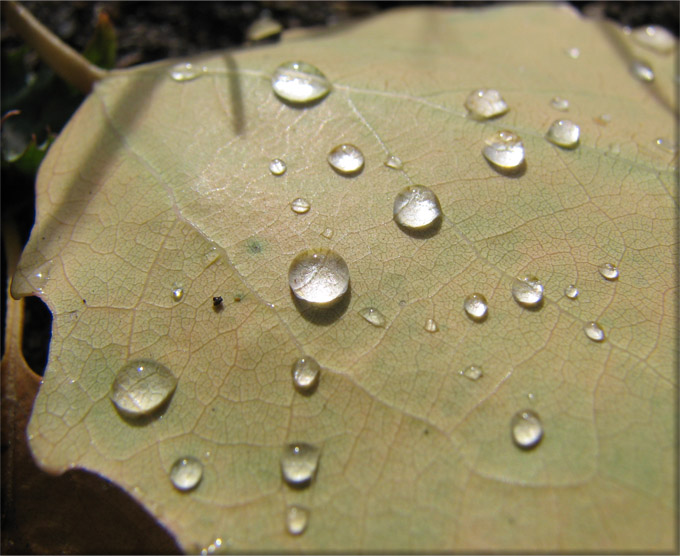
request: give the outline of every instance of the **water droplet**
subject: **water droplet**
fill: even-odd
[[[181,491],[187,491],[196,488],[202,479],[203,469],[202,463],[198,460],[189,456],[176,460],[170,471],[170,478],[175,488]]]
[[[292,367],[292,373],[294,385],[296,389],[302,392],[308,392],[312,390],[317,386],[321,369],[317,361],[313,357],[306,356],[297,360]]]
[[[173,374],[164,366],[157,362],[148,360],[136,360],[125,363],[117,373],[111,389],[110,398],[120,413],[129,417],[136,417],[151,414],[162,406],[170,397],[176,388],[177,380]]]
[[[607,280],[612,281],[619,279],[619,271],[617,267],[611,263],[605,263],[599,267],[599,271],[602,276]]]
[[[483,376],[483,370],[481,366],[470,365],[464,369],[458,372],[460,375],[465,377],[471,380],[475,381]]]
[[[669,139],[660,137],[660,138],[655,139],[654,144],[659,148],[664,151],[672,154],[676,153],[678,149],[678,145]]]
[[[578,59],[580,56],[580,49],[576,47],[572,47],[570,48],[569,48],[565,51],[568,57],[572,59]]]
[[[265,15],[262,15],[247,27],[246,32],[246,40],[256,42],[274,38],[281,33],[284,27],[277,21]]]
[[[480,322],[486,318],[488,313],[488,306],[487,301],[484,295],[479,293],[473,293],[465,298],[464,303],[464,309],[466,313],[472,320]]]
[[[378,327],[385,327],[387,320],[385,316],[377,309],[372,307],[363,308],[358,311],[359,315],[372,325]]]
[[[196,66],[188,62],[175,64],[170,70],[170,75],[172,79],[179,82],[190,81],[202,76],[206,73],[206,68]]]
[[[482,151],[484,156],[492,165],[501,170],[514,170],[519,168],[524,161],[525,152],[523,144],[519,136],[512,132],[507,130],[501,130],[496,133],[485,141],[486,144]]]
[[[525,449],[529,449],[534,447],[541,441],[543,434],[543,427],[539,416],[532,410],[526,409],[515,414],[511,420],[511,431],[513,440],[518,447]]]
[[[497,90],[491,89],[479,89],[472,92],[467,98],[464,104],[472,117],[476,119],[488,119],[496,117],[506,113],[510,109]]]
[[[650,25],[643,27],[637,28],[631,32],[631,38],[640,45],[662,54],[669,53],[673,51],[676,47],[676,41],[674,37],[668,30],[661,26]]]
[[[348,290],[350,277],[347,265],[343,258],[331,250],[321,248],[302,251],[295,257],[290,266],[288,275],[289,285],[295,296],[299,299],[313,305],[322,306],[330,305],[339,301]]]
[[[281,457],[281,470],[283,478],[288,485],[292,486],[302,487],[307,485],[312,481],[317,469],[320,451],[317,447],[310,444],[302,443],[289,444],[285,447]]]
[[[302,198],[295,198],[291,203],[291,210],[297,214],[302,214],[306,213],[310,210],[311,204],[306,199]]]
[[[437,324],[435,320],[431,318],[428,318],[424,326],[424,329],[429,332],[434,333],[438,331],[439,329]]]
[[[334,234],[334,233],[333,229],[327,227],[322,231],[320,235],[325,238],[331,240]]]
[[[384,165],[388,167],[396,170],[400,170],[403,169],[403,164],[400,158],[396,156],[392,155],[388,156],[384,163]]]
[[[572,299],[576,299],[579,295],[579,291],[575,285],[569,285],[564,289],[564,294],[567,298]]]
[[[303,62],[288,62],[279,66],[275,71],[271,82],[274,93],[283,100],[295,104],[309,104],[324,97],[331,91],[331,84],[320,70],[313,65]]]
[[[342,144],[333,148],[328,155],[328,162],[334,170],[343,175],[351,175],[359,173],[364,165],[364,158],[362,153],[356,146],[349,144]]]
[[[283,175],[287,171],[287,166],[285,162],[279,158],[275,158],[270,162],[269,167],[270,172],[274,175],[277,176]]]
[[[410,230],[422,230],[430,227],[437,223],[441,218],[442,214],[439,200],[435,193],[428,187],[420,185],[412,185],[404,188],[396,196],[393,207],[393,216],[397,224]]]
[[[544,287],[536,277],[528,276],[521,279],[516,279],[513,284],[512,289],[512,294],[517,303],[526,307],[534,307],[539,306],[543,299]]]
[[[183,287],[178,285],[174,285],[171,293],[173,301],[177,302],[181,301],[184,295],[184,291]]]
[[[568,100],[557,96],[551,99],[550,104],[553,108],[559,111],[568,112],[570,104]]]
[[[532,401],[535,399],[535,395],[532,393],[528,393],[527,396],[528,399]]]
[[[305,531],[309,518],[310,513],[308,509],[301,506],[291,505],[286,508],[286,530],[292,535],[300,535]]]
[[[641,60],[636,60],[631,63],[630,70],[634,77],[643,82],[650,83],[654,81],[655,77],[654,71],[649,64]]]
[[[579,126],[568,120],[556,120],[551,125],[545,137],[552,143],[561,147],[569,148],[573,148],[577,146],[579,141],[580,131]]]
[[[597,124],[604,127],[612,121],[612,116],[609,114],[602,114],[593,118],[593,121]]]
[[[603,330],[597,322],[592,321],[586,324],[584,328],[585,335],[593,341],[598,342],[602,342],[605,338],[605,334]]]

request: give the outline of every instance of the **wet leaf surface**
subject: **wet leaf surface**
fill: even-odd
[[[674,401],[677,275],[675,153],[657,147],[656,138],[673,136],[673,56],[645,54],[657,77],[651,85],[634,79],[627,60],[643,52],[618,30],[585,20],[560,6],[525,6],[465,12],[434,10],[397,12],[323,36],[285,41],[279,45],[151,65],[114,73],[99,84],[51,148],[38,177],[38,219],[12,287],[15,295],[39,294],[55,313],[50,358],[29,426],[32,450],[42,466],[56,472],[79,466],[107,476],[147,507],[187,551],[296,550],[671,550],[675,541]],[[117,373],[127,361],[157,360],[178,378],[177,388],[159,413],[136,422],[118,414],[108,395]],[[346,261],[351,283],[341,301],[322,309],[299,304],[288,285],[289,265],[300,251],[318,248],[335,250]],[[285,103],[272,92],[271,77],[280,64],[300,60],[318,67],[333,85],[330,94],[302,107]],[[418,183],[435,192],[444,217],[425,233],[409,233],[393,221],[393,204],[398,191]],[[281,451],[292,442],[319,447],[318,469],[305,488],[291,488],[281,479]],[[482,154],[487,137],[505,129],[520,136],[527,156],[520,170],[507,173],[487,163]],[[487,122],[469,118],[463,102],[480,87],[498,89],[511,110]],[[568,118],[581,127],[578,147],[564,150],[544,138],[553,120],[568,117],[550,105],[555,95],[569,99]],[[513,415],[528,410],[541,417],[541,441],[521,450],[510,435]],[[194,456],[204,464],[201,483],[188,493],[174,488],[169,473],[176,460]],[[317,388],[308,396],[295,390],[290,368],[302,356],[313,356],[322,368]],[[342,143],[356,146],[365,158],[361,171],[347,176],[330,168],[327,153]],[[515,279],[534,275],[544,287],[542,302],[528,308],[514,301],[511,291]],[[288,505],[310,509],[305,533],[294,537],[285,530]],[[476,292],[488,301],[488,316],[479,322],[464,315],[463,300]],[[171,67],[189,62],[198,72],[194,79],[173,80]],[[593,320],[605,330],[606,341],[593,343],[582,331]],[[384,326],[372,326],[359,312],[373,307],[385,318]],[[604,280],[598,269],[607,262],[619,267],[617,281]],[[311,210],[298,215],[289,206],[296,197],[308,200]],[[277,157],[287,164],[283,175],[272,175],[268,165]],[[485,369],[476,381],[460,374],[472,365]],[[562,295],[569,284],[578,286],[578,299]],[[384,164],[392,155],[402,160],[401,168]],[[436,320],[438,333],[427,332],[428,318]]]

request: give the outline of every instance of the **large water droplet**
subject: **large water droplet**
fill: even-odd
[[[172,79],[179,82],[190,81],[202,76],[206,74],[206,68],[193,65],[192,63],[186,62],[177,64],[170,69],[170,75]]]
[[[333,148],[328,155],[328,162],[334,170],[343,175],[351,175],[359,173],[364,165],[364,158],[362,153],[356,146],[349,144],[342,144]]]
[[[577,146],[579,142],[580,130],[579,126],[568,120],[557,120],[552,123],[546,135],[547,139],[554,144],[566,148],[573,148]]]
[[[170,397],[176,388],[177,380],[173,374],[164,366],[158,362],[147,360],[136,360],[125,363],[118,372],[112,386],[110,396],[112,401],[120,413],[129,417],[137,417],[151,414],[162,406]]]
[[[305,530],[308,523],[310,513],[308,509],[297,505],[289,505],[286,510],[286,530],[292,535],[301,535]]]
[[[439,330],[438,326],[435,320],[431,318],[428,318],[425,323],[424,328],[425,330],[431,333],[435,333]]]
[[[473,293],[465,298],[464,303],[464,309],[466,313],[471,319],[479,322],[484,320],[487,316],[488,312],[488,306],[487,301],[484,295],[479,293]]]
[[[599,272],[606,280],[613,281],[617,280],[619,277],[619,271],[617,267],[611,263],[605,263],[599,267]]]
[[[661,26],[653,25],[636,28],[631,33],[631,38],[640,45],[656,52],[664,54],[672,52],[676,47],[676,39],[668,30]]]
[[[465,102],[465,107],[473,118],[478,119],[488,119],[496,117],[506,113],[510,109],[497,90],[491,89],[478,89],[469,94]]]
[[[525,152],[523,144],[519,136],[512,132],[507,130],[501,130],[496,133],[485,141],[485,145],[482,151],[485,158],[496,168],[505,171],[518,169],[524,161]]]
[[[525,449],[529,449],[534,447],[541,441],[543,434],[543,427],[539,416],[532,410],[526,409],[515,414],[511,420],[511,431],[513,440],[518,447]]]
[[[326,96],[331,91],[331,84],[320,70],[313,65],[303,62],[288,62],[283,64],[276,69],[272,78],[272,87],[275,94],[283,100],[295,104],[307,104],[318,100]]]
[[[289,285],[295,296],[299,299],[316,306],[325,306],[333,304],[340,300],[348,290],[350,277],[347,265],[343,258],[333,251],[328,249],[319,248],[302,251],[295,257],[290,266],[288,276]]]
[[[578,59],[580,56],[580,49],[576,47],[572,47],[567,49],[566,48],[565,52],[569,58],[574,59]]]
[[[587,337],[593,341],[598,342],[602,342],[605,338],[605,334],[603,330],[597,322],[592,321],[586,324],[584,328],[584,332]]]
[[[393,155],[389,155],[386,160],[385,159],[384,165],[388,167],[396,170],[400,170],[403,169],[403,164],[400,158],[396,156]]]
[[[393,216],[397,224],[410,230],[422,230],[430,227],[437,223],[441,218],[442,214],[439,200],[435,193],[428,187],[420,185],[412,185],[404,188],[396,196],[393,207]]]
[[[458,372],[459,374],[471,380],[475,381],[483,376],[483,370],[481,366],[471,365]]]
[[[175,488],[181,491],[187,491],[196,488],[202,479],[203,471],[203,466],[200,461],[192,457],[188,456],[177,460],[173,465],[170,471],[170,478]]]
[[[536,307],[540,305],[543,299],[544,287],[536,277],[528,276],[521,279],[516,279],[513,284],[512,289],[512,294],[517,303],[526,307]]]
[[[173,301],[177,302],[181,301],[184,295],[184,288],[180,285],[173,285],[172,289],[171,294]]]
[[[630,69],[631,73],[640,81],[650,83],[654,81],[655,77],[654,71],[648,63],[641,60],[634,60],[631,64]]]
[[[579,291],[575,285],[569,285],[564,289],[564,294],[567,298],[572,299],[576,299],[579,295]]]
[[[295,198],[291,203],[291,210],[297,214],[303,214],[308,212],[311,208],[311,204],[306,199],[302,198]]]
[[[281,470],[283,478],[287,484],[291,486],[300,487],[307,486],[312,481],[317,469],[320,451],[317,447],[306,443],[297,443],[287,445],[284,449],[281,458]]]
[[[567,99],[556,96],[551,99],[550,104],[553,108],[559,111],[566,112],[569,110],[570,103]]]
[[[270,162],[269,167],[270,172],[274,175],[277,176],[283,175],[287,171],[287,166],[285,162],[279,158],[275,158]]]
[[[372,325],[378,327],[385,327],[387,320],[385,316],[377,309],[372,307],[366,307],[368,308],[363,308],[358,311],[359,315]]]
[[[295,388],[299,391],[304,392],[310,392],[317,386],[321,369],[317,361],[312,357],[306,356],[297,360],[292,367],[292,375]]]

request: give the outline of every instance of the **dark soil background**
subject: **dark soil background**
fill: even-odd
[[[100,13],[106,12],[117,32],[116,68],[174,57],[187,56],[206,51],[238,47],[245,43],[247,26],[265,14],[281,23],[284,29],[333,25],[371,16],[395,7],[417,4],[411,2],[95,2],[74,1],[70,2],[24,2],[25,6],[60,38],[82,53],[91,38]],[[126,495],[110,485],[81,472],[84,492],[99,492],[97,496],[87,496],[79,503],[85,506],[76,519],[85,519],[86,523],[79,528],[63,528],[52,544],[42,538],[38,541],[28,537],[3,495],[2,526],[2,553],[123,553],[148,552],[175,553],[177,549],[169,536],[140,510],[132,511],[132,519],[154,530],[149,532],[148,542],[134,543],[134,533],[130,540],[114,533],[100,534],[100,542],[90,539],[84,543],[75,538],[89,528],[101,532],[101,523],[96,521],[103,505],[129,505]],[[633,27],[649,24],[663,25],[677,36],[680,3],[676,1],[652,2],[569,2],[572,6],[586,14],[595,11],[619,23]],[[34,176],[2,165],[2,225],[9,221],[16,223],[23,243],[27,241],[34,219]],[[31,368],[41,375],[46,364],[52,317],[44,304],[35,298],[28,298],[27,304],[26,331],[24,335],[24,353]],[[69,110],[60,105],[61,114],[51,114],[48,126],[57,133],[83,98],[64,87],[64,95],[69,97]],[[1,28],[3,64],[6,56],[22,46],[22,42],[3,20]],[[439,2],[433,4],[461,8],[496,4],[496,2]],[[41,72],[40,60],[30,53],[25,56],[29,72]],[[2,265],[3,293],[6,289],[7,275],[3,245]],[[33,130],[40,142],[48,134],[44,126]],[[4,353],[5,299],[2,295],[2,311],[3,349]],[[2,76],[3,96],[7,85],[4,71]],[[41,104],[35,104],[36,112],[45,109]],[[92,527],[88,526],[87,519],[92,519]],[[434,3],[418,2],[420,6]]]

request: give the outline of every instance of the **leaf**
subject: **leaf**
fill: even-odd
[[[671,550],[675,545],[675,400],[674,347],[677,315],[675,155],[658,147],[654,139],[673,133],[672,58],[649,54],[657,77],[652,85],[636,81],[626,68],[641,53],[619,30],[582,19],[560,5],[532,5],[480,11],[401,10],[338,32],[235,53],[210,54],[191,60],[194,68],[208,68],[193,80],[178,82],[168,76],[174,61],[115,72],[98,85],[52,147],[38,174],[38,219],[13,284],[14,295],[40,294],[55,314],[49,362],[29,426],[31,447],[40,465],[56,473],[75,466],[95,471],[119,484],[153,513],[187,551],[274,551]],[[297,253],[309,247],[331,247],[346,259],[352,291],[324,323],[299,310],[287,285],[288,267]],[[108,396],[117,371],[127,360],[159,360],[180,380],[163,414],[134,425],[118,416]],[[318,66],[333,82],[333,92],[313,106],[301,110],[284,104],[272,94],[270,79],[278,64],[299,59]],[[426,238],[407,235],[391,219],[396,192],[411,183],[428,185],[438,195],[445,217],[438,232]],[[506,128],[522,137],[528,156],[525,170],[514,177],[498,173],[480,155],[485,137]],[[289,442],[306,442],[321,448],[319,469],[309,489],[290,489],[281,481],[281,450]],[[464,98],[479,87],[498,87],[512,110],[500,118],[483,123],[466,117]],[[571,101],[568,117],[582,126],[580,147],[566,151],[544,140],[550,122],[565,117],[548,103],[556,94]],[[511,416],[527,407],[541,415],[545,438],[532,450],[519,450],[510,439]],[[352,143],[364,151],[365,169],[353,177],[340,176],[327,165],[327,153],[339,143]],[[291,365],[302,355],[313,355],[323,368],[316,393],[302,397],[291,385]],[[202,460],[205,473],[196,491],[175,491],[167,474],[175,461],[187,455]],[[520,307],[510,295],[513,279],[527,274],[538,275],[545,287],[545,302],[537,311]],[[286,534],[283,515],[289,503],[310,508],[310,523],[301,537]],[[463,315],[463,298],[474,291],[485,294],[490,306],[488,319],[476,323]],[[595,319],[607,333],[604,343],[589,341],[582,328]],[[371,326],[358,311],[375,306],[386,317],[386,327]],[[597,269],[609,261],[621,269],[618,281],[605,280]],[[289,209],[296,196],[309,200],[312,210],[300,216]],[[272,158],[285,159],[289,170],[280,177],[267,171]],[[458,373],[472,363],[485,369],[475,382]],[[403,159],[403,172],[383,165],[389,153]],[[572,282],[582,291],[575,301],[561,293]],[[426,332],[426,319],[436,319],[439,332]],[[223,297],[223,310],[213,308],[214,296]],[[564,51],[578,47],[577,60]]]

